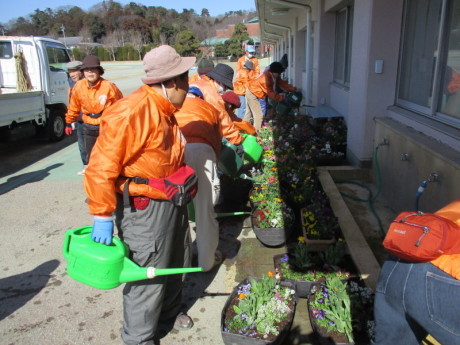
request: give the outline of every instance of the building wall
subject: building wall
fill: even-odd
[[[394,105],[397,83],[403,8],[403,0],[354,0],[353,40],[352,45],[350,87],[344,87],[333,82],[336,11],[351,2],[338,0],[313,0],[311,4],[312,14],[312,94],[311,105],[317,106],[324,105],[333,108],[345,117],[348,128],[348,148],[347,157],[350,165],[358,167],[372,167],[375,177],[378,169],[382,178],[382,196],[392,204],[395,211],[415,209],[415,194],[421,181],[428,179],[431,173],[439,174],[439,181],[430,183],[420,201],[420,210],[434,211],[456,198],[460,198],[460,142],[457,136],[442,130],[441,125],[433,126],[405,110]],[[295,85],[305,91],[307,80],[306,58],[301,58],[300,54],[306,54],[306,33],[305,10],[293,11],[289,22],[284,21],[282,24],[290,27],[294,43],[294,55],[292,69],[292,79]],[[275,50],[278,58],[286,51],[288,38],[283,36]],[[383,61],[383,70],[380,74],[375,67],[378,60]],[[400,160],[404,153],[408,154],[409,160]],[[378,168],[374,161],[376,151],[379,163]],[[389,145],[379,145],[385,138]]]
[[[402,124],[388,117],[383,117],[375,119],[375,140],[378,147],[377,155],[382,183],[382,194],[385,199],[391,202],[393,209],[398,212],[405,210],[415,210],[416,192],[421,182],[429,179],[432,172],[438,175],[437,181],[429,183],[420,199],[419,206],[420,210],[427,212],[433,212],[455,199],[460,198],[460,151],[441,143],[437,140]],[[377,181],[377,167],[374,163],[374,176]],[[407,160],[403,155],[408,154]],[[386,144],[381,146],[385,139]]]

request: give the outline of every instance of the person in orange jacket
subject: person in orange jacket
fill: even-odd
[[[84,58],[81,68],[85,78],[77,82],[72,89],[72,94],[66,115],[66,124],[65,133],[70,136],[73,132],[71,124],[77,121],[80,115],[82,117],[83,137],[85,146],[86,156],[86,163],[88,163],[92,149],[99,135],[100,118],[105,109],[123,97],[122,93],[115,84],[106,80],[102,77],[104,70],[100,64],[100,60],[95,56],[89,55]],[[84,174],[86,169],[85,165],[80,174]]]
[[[241,105],[238,109],[237,114],[239,118],[243,119],[246,111],[246,105],[245,96],[248,85],[250,81],[256,78],[260,75],[260,67],[259,60],[255,56],[255,49],[254,45],[247,45],[245,50],[245,54],[238,59],[236,72],[237,72],[236,80],[234,82],[234,92],[239,96]]]
[[[198,80],[205,79],[209,78],[205,75],[209,72],[214,68],[214,64],[212,60],[211,59],[207,57],[203,57],[198,63],[197,70],[197,74],[189,78],[189,85]]]
[[[178,206],[171,202],[165,193],[135,178],[167,178],[184,165],[185,140],[173,115],[182,106],[188,90],[188,71],[196,61],[195,57],[181,57],[171,46],[163,45],[149,51],[144,57],[143,63],[146,74],[141,80],[145,85],[105,110],[100,119],[101,129],[85,174],[84,185],[88,199],[88,207],[94,219],[91,237],[94,241],[108,245],[112,242],[114,227],[113,218],[114,214],[119,236],[128,247],[131,259],[142,267],[169,268],[189,266],[190,235],[188,229],[187,205]],[[161,337],[161,333],[173,324],[176,329],[190,329],[193,325],[192,319],[181,310],[182,274],[167,276],[159,276],[149,280],[127,283],[123,290],[124,321],[121,335],[125,344],[153,344],[155,339]],[[128,191],[128,206],[123,203],[122,191]]]
[[[81,159],[83,166],[83,170],[77,172],[78,176],[84,174],[84,169],[87,164],[87,157],[84,140],[83,131],[83,127],[82,112],[74,123],[77,134],[77,141]],[[69,104],[71,97],[73,88],[76,82],[84,78],[83,73],[81,70],[82,62],[80,61],[71,61],[65,65],[69,75],[69,87],[68,92]]]
[[[377,285],[374,305],[375,327],[374,338],[370,344],[377,345],[416,345],[421,344],[428,334],[432,336],[441,344],[460,344],[460,324],[458,320],[458,311],[460,307],[460,253],[455,254],[444,254],[429,262],[419,263],[407,262],[390,255],[383,265],[379,277]],[[460,226],[460,198],[435,212],[436,215],[450,220]]]
[[[281,79],[280,75],[284,72],[284,68],[280,62],[273,62],[265,72],[257,78],[249,82],[248,88],[246,94],[247,110],[244,119],[249,122],[253,117],[253,125],[257,130],[261,128],[263,118],[266,114],[266,106],[265,97],[268,97],[278,102],[282,102],[285,101],[285,96],[276,92],[276,86],[286,91],[295,91],[298,89]]]
[[[220,153],[223,133],[220,124],[218,111],[203,99],[203,95],[197,87],[190,87],[188,95],[181,109],[175,113],[175,117],[187,142],[185,150],[185,162],[194,169],[197,175],[199,188],[197,194],[193,200],[193,204],[195,212],[196,234],[196,245],[198,264],[205,271],[209,271],[222,262],[225,255],[218,249],[219,239],[219,226],[214,208],[219,198],[220,190],[220,181],[217,171],[217,159]]]
[[[220,125],[221,125],[224,138],[234,145],[239,146],[239,151],[243,150],[240,144],[244,141],[244,137],[242,137],[227,113],[222,96],[226,89],[233,89],[233,83],[232,83],[234,72],[230,66],[223,64],[217,64],[212,71],[207,74],[208,80],[202,79],[190,84],[190,86],[196,86],[202,93],[204,97],[204,100],[213,106],[218,110],[219,114]]]
[[[227,91],[221,96],[225,103],[225,107],[228,114],[232,120],[234,125],[242,132],[251,135],[257,135],[256,129],[248,122],[241,119],[234,113],[235,109],[239,109],[241,106],[240,100],[238,96],[235,92],[231,91]]]

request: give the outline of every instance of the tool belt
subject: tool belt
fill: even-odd
[[[164,178],[152,178],[128,177],[123,189],[123,199],[124,207],[128,208],[131,206],[129,194],[129,183],[146,184],[165,193],[168,198],[168,200],[177,206],[183,206],[188,204],[196,195],[198,187],[198,179],[193,169],[187,165],[184,165],[171,175]],[[151,199],[143,196],[132,197],[134,208],[141,210],[146,209]]]
[[[94,119],[100,118],[99,117],[103,114],[99,113],[91,113],[87,114],[83,114],[90,117]]]

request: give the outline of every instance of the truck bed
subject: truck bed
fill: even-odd
[[[45,117],[45,112],[44,95],[43,91],[33,91],[29,92],[13,93],[0,94],[0,127],[9,126],[14,123],[20,123],[34,120],[38,122],[44,121]]]

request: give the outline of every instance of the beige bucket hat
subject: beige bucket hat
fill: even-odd
[[[170,79],[183,73],[190,69],[196,62],[196,57],[182,57],[177,53],[175,49],[168,45],[162,45],[151,50],[144,56],[143,63],[146,76],[141,79],[144,84],[155,84]]]

